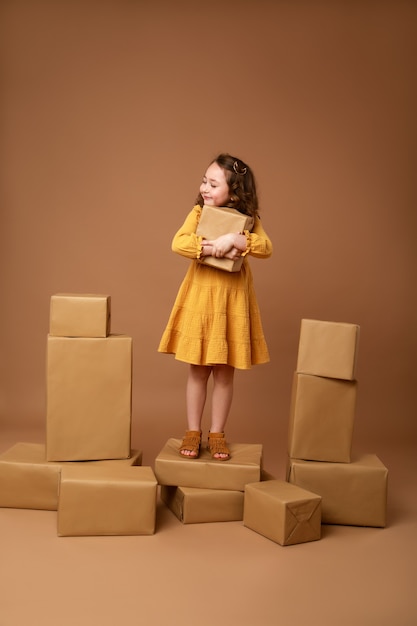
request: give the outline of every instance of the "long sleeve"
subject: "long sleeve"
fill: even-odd
[[[202,238],[196,235],[196,231],[201,213],[201,207],[197,204],[187,216],[183,224],[174,236],[172,243],[172,251],[188,258],[195,259],[199,258],[201,253],[201,244]]]
[[[247,248],[246,253],[258,258],[269,258],[272,254],[273,248],[272,243],[262,225],[259,217],[256,217],[254,226],[251,232],[245,232],[247,239]]]

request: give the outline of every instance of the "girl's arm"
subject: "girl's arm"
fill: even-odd
[[[233,242],[228,240],[235,235],[232,234],[223,236],[217,239],[218,247],[213,246],[214,241],[210,243],[202,237],[196,235],[196,231],[201,214],[201,207],[197,204],[188,215],[185,221],[174,237],[172,243],[172,249],[174,252],[191,259],[197,259],[207,256],[212,256],[223,257],[227,254],[228,258],[237,258],[246,248],[246,237],[236,233],[236,237],[240,237],[241,250],[236,249],[232,251],[234,247]]]
[[[247,243],[246,251],[242,254],[249,254],[258,258],[267,258],[271,256],[273,251],[272,243],[270,239],[262,226],[260,218],[256,216],[253,230],[250,233],[246,231],[245,232]]]
[[[202,256],[210,255],[217,258],[227,257],[228,258],[236,258],[242,255],[245,250],[246,252],[247,244],[247,240],[246,235],[239,233],[229,233],[219,237],[214,240],[203,240],[202,244],[203,248]]]
[[[259,217],[256,217],[254,227],[251,232],[245,230],[244,234],[236,233],[229,233],[221,236],[214,240],[202,241],[203,250],[202,255],[210,255],[219,258],[225,257],[230,258],[235,258],[238,256],[245,256],[248,254],[260,258],[268,258],[272,253],[272,243],[262,226]]]
[[[187,216],[183,224],[174,236],[172,243],[172,251],[188,258],[194,259],[199,258],[202,254],[202,237],[195,234],[201,213],[201,207],[197,204]]]
[[[216,256],[219,258],[226,256],[230,258],[236,258],[236,256],[244,256],[248,254],[260,258],[268,258],[272,253],[272,243],[262,226],[259,217],[256,217],[252,232],[247,231],[243,234],[237,233],[229,233],[218,238],[212,241],[203,240],[201,236],[196,235],[196,231],[202,210],[200,206],[196,205],[188,215],[183,224],[174,237],[172,243],[172,249],[174,252],[191,259],[197,259],[203,256]]]

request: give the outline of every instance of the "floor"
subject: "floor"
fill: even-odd
[[[56,512],[0,508],[0,626],[79,626],[129,624],[143,624],[154,626],[194,623],[204,626],[219,623],[235,626],[315,626],[415,626],[417,622],[417,600],[415,590],[417,575],[417,503],[416,492],[417,458],[414,447],[393,449],[387,446],[377,454],[389,469],[388,526],[384,529],[323,525],[321,541],[283,547],[244,527],[241,522],[183,525],[159,500],[157,511],[157,530],[154,536],[134,537],[56,537]],[[16,439],[15,433],[2,433],[0,453],[18,441],[43,441],[36,432]],[[265,468],[282,479],[285,465],[285,458],[274,468]]]

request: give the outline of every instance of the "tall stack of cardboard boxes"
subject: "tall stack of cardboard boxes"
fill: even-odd
[[[105,295],[56,294],[51,298],[49,334],[47,340],[47,358],[46,385],[47,392],[46,445],[18,443],[0,457],[0,506],[58,510],[58,535],[89,535],[154,534],[155,526],[157,481],[151,468],[141,466],[142,453],[131,448],[132,337],[124,335],[111,334],[111,298]]]
[[[385,527],[388,470],[375,454],[351,455],[357,391],[356,369],[359,335],[359,326],[352,324],[303,319],[301,325],[297,365],[293,380],[288,437],[288,471],[286,481],[273,480],[265,483],[248,484],[245,491],[244,510],[244,525],[281,544],[286,545],[320,539],[320,523]]]
[[[375,454],[352,455],[352,437],[356,406],[357,382],[355,378],[359,333],[359,326],[352,324],[303,319],[301,325],[297,365],[294,377],[290,415],[288,448],[289,458],[287,479],[291,483],[319,494],[322,499],[322,523],[383,527],[386,523],[386,506],[388,470]]]

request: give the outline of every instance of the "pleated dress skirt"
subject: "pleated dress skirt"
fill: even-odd
[[[231,273],[204,265],[196,261],[192,261],[178,292],[172,311],[158,348],[159,352],[173,354],[178,360],[197,365],[206,365],[227,364],[239,369],[249,369],[254,365],[269,362],[269,355],[253,284],[252,272],[246,258],[239,272]]]

